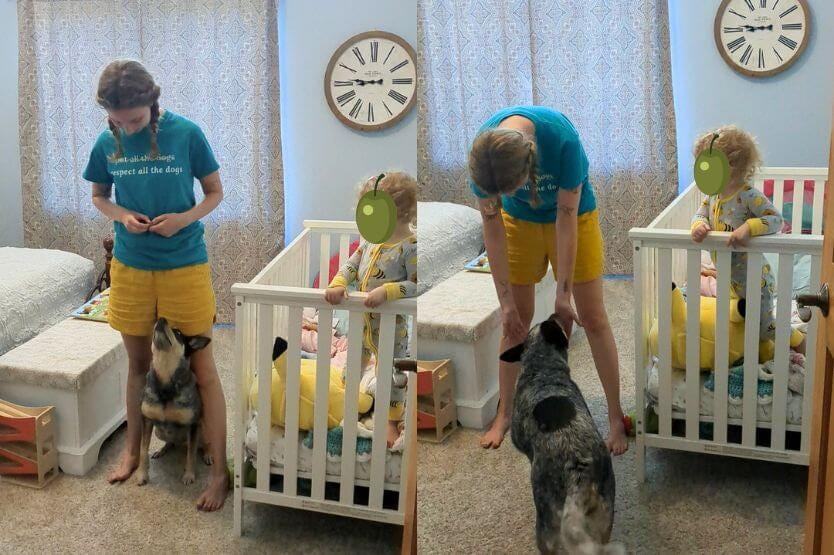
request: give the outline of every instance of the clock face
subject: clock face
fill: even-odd
[[[330,108],[341,121],[353,128],[370,131],[387,128],[399,121],[410,111],[416,98],[416,54],[409,44],[399,36],[381,31],[372,31],[350,38],[337,49],[331,59],[325,75],[325,94]]]
[[[775,74],[786,69],[801,55],[807,45],[810,29],[810,14],[805,0],[724,0],[719,8],[715,21],[715,35],[716,45],[725,60],[733,69],[748,76],[761,77]]]

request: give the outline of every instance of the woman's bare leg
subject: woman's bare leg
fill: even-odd
[[[620,387],[618,355],[616,345],[604,305],[602,277],[590,282],[574,285],[574,297],[579,318],[582,322],[587,336],[596,368],[606,396],[609,420],[609,434],[606,443],[610,451],[617,456],[628,450],[628,443],[623,421],[623,413],[620,403]]]
[[[487,432],[481,437],[480,445],[485,448],[499,448],[510,425],[513,405],[513,401],[516,384],[520,369],[520,363],[509,363],[499,360],[499,403],[496,416]],[[522,325],[527,329],[529,328],[534,314],[535,306],[535,285],[512,285],[512,291]],[[501,337],[499,353],[502,353],[515,345],[510,345],[506,337]]]
[[[198,510],[215,511],[222,507],[228,492],[228,483],[226,449],[227,426],[226,417],[226,403],[221,383],[213,356],[212,344],[210,343],[203,349],[195,352],[192,356],[191,362],[204,408],[203,419],[203,435],[213,462],[211,467],[209,484],[199,497],[197,504]],[[203,336],[210,337],[212,330],[208,330]]]
[[[140,445],[142,436],[143,420],[141,412],[141,399],[151,361],[151,336],[133,336],[122,334],[123,341],[127,351],[128,357],[129,370],[126,387],[126,402],[127,436],[119,464],[111,469],[107,478],[110,483],[126,481],[138,467]]]

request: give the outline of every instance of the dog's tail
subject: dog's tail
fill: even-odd
[[[587,555],[625,555],[626,551],[624,546],[619,543],[602,544],[594,536],[607,538],[610,533],[610,525],[600,522],[605,519],[601,514],[604,510],[599,501],[599,496],[589,488],[584,488],[567,497],[563,508],[560,531],[560,540],[562,547],[566,553]],[[590,529],[595,528],[593,536]]]

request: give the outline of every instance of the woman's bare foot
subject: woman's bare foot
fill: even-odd
[[[212,474],[209,485],[202,493],[197,502],[197,508],[202,511],[211,512],[219,510],[223,505],[229,489],[228,475],[224,468],[222,474]]]
[[[609,435],[606,441],[606,445],[611,453],[616,456],[622,455],[624,453],[628,450],[628,439],[625,430],[625,425],[622,418],[609,419]]]
[[[501,445],[508,429],[510,425],[511,419],[509,416],[505,415],[503,411],[499,410],[488,431],[481,437],[480,442],[481,447],[496,449]]]
[[[399,437],[400,434],[398,426],[398,422],[389,420],[387,426],[387,447],[391,448]]]
[[[120,463],[116,466],[112,468],[108,474],[107,479],[110,484],[126,481],[134,472],[137,468],[139,463],[139,456],[130,454],[129,452],[124,452]]]

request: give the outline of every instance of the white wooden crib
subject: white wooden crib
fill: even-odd
[[[784,202],[793,201],[791,233],[753,238],[743,250],[749,252],[744,340],[746,353],[758,352],[761,283],[759,277],[766,252],[778,257],[776,308],[776,346],[774,362],[772,416],[770,422],[759,420],[757,413],[759,364],[755,357],[745,357],[743,372],[743,418],[728,418],[728,346],[731,250],[726,244],[729,233],[711,233],[701,245],[694,243],[690,236],[690,221],[704,199],[694,182],[646,228],[634,228],[630,232],[634,250],[635,361],[636,367],[636,432],[638,480],[644,481],[646,447],[664,448],[807,465],[809,460],[809,446],[815,351],[818,317],[815,313],[808,327],[801,425],[786,423],[794,254],[811,255],[809,292],[818,292],[822,245],[823,201],[828,168],[762,168],[753,181],[761,191],[773,182],[773,203],[781,210]],[[700,295],[687,294],[685,393],[685,411],[672,409],[671,284],[687,284],[687,291],[699,292],[702,250],[717,251],[717,301],[715,338],[714,401],[711,415],[702,415],[699,358],[699,323]],[[657,394],[652,409],[657,415],[658,432],[647,433],[647,390],[650,371],[655,364],[649,352],[649,331],[654,319],[658,319]],[[801,234],[805,189],[813,191],[811,234]],[[786,193],[786,180],[794,180],[793,193]],[[702,423],[712,426],[712,433],[704,433]],[[788,432],[792,441],[785,444]]]
[[[243,501],[264,503],[403,525],[408,503],[414,504],[404,492],[413,490],[406,481],[414,479],[412,453],[416,423],[416,382],[410,375],[406,395],[405,437],[398,482],[392,483],[386,479],[386,438],[387,410],[375,410],[369,480],[356,478],[357,409],[360,373],[365,293],[354,293],[337,307],[349,311],[345,417],[341,466],[339,476],[327,472],[326,434],[314,433],[311,471],[299,470],[298,437],[299,378],[301,359],[302,312],[306,306],[319,309],[319,330],[329,330],[333,320],[333,309],[324,298],[331,254],[337,251],[340,265],[348,258],[350,242],[359,236],[354,222],[305,221],[303,231],[248,284],[234,284],[232,291],[236,299],[236,363],[237,381],[234,435],[234,524],[237,534],[242,534]],[[276,336],[287,338],[286,423],[284,430],[283,465],[276,467],[264,453],[271,453],[271,396],[261,393],[270,391],[273,343]],[[416,300],[402,299],[386,303],[372,311],[381,315],[376,406],[387,407],[390,401],[395,322],[397,314],[413,319],[416,315]],[[318,352],[329,355],[317,357],[314,417],[314,431],[327,429],[327,403],[318,403],[328,395],[331,339],[329,333],[318,333]],[[244,486],[243,463],[246,455],[245,436],[252,409],[257,411],[256,487]],[[258,379],[258,406],[250,407],[248,394],[253,379]],[[313,274],[320,271],[320,288],[311,288]]]

